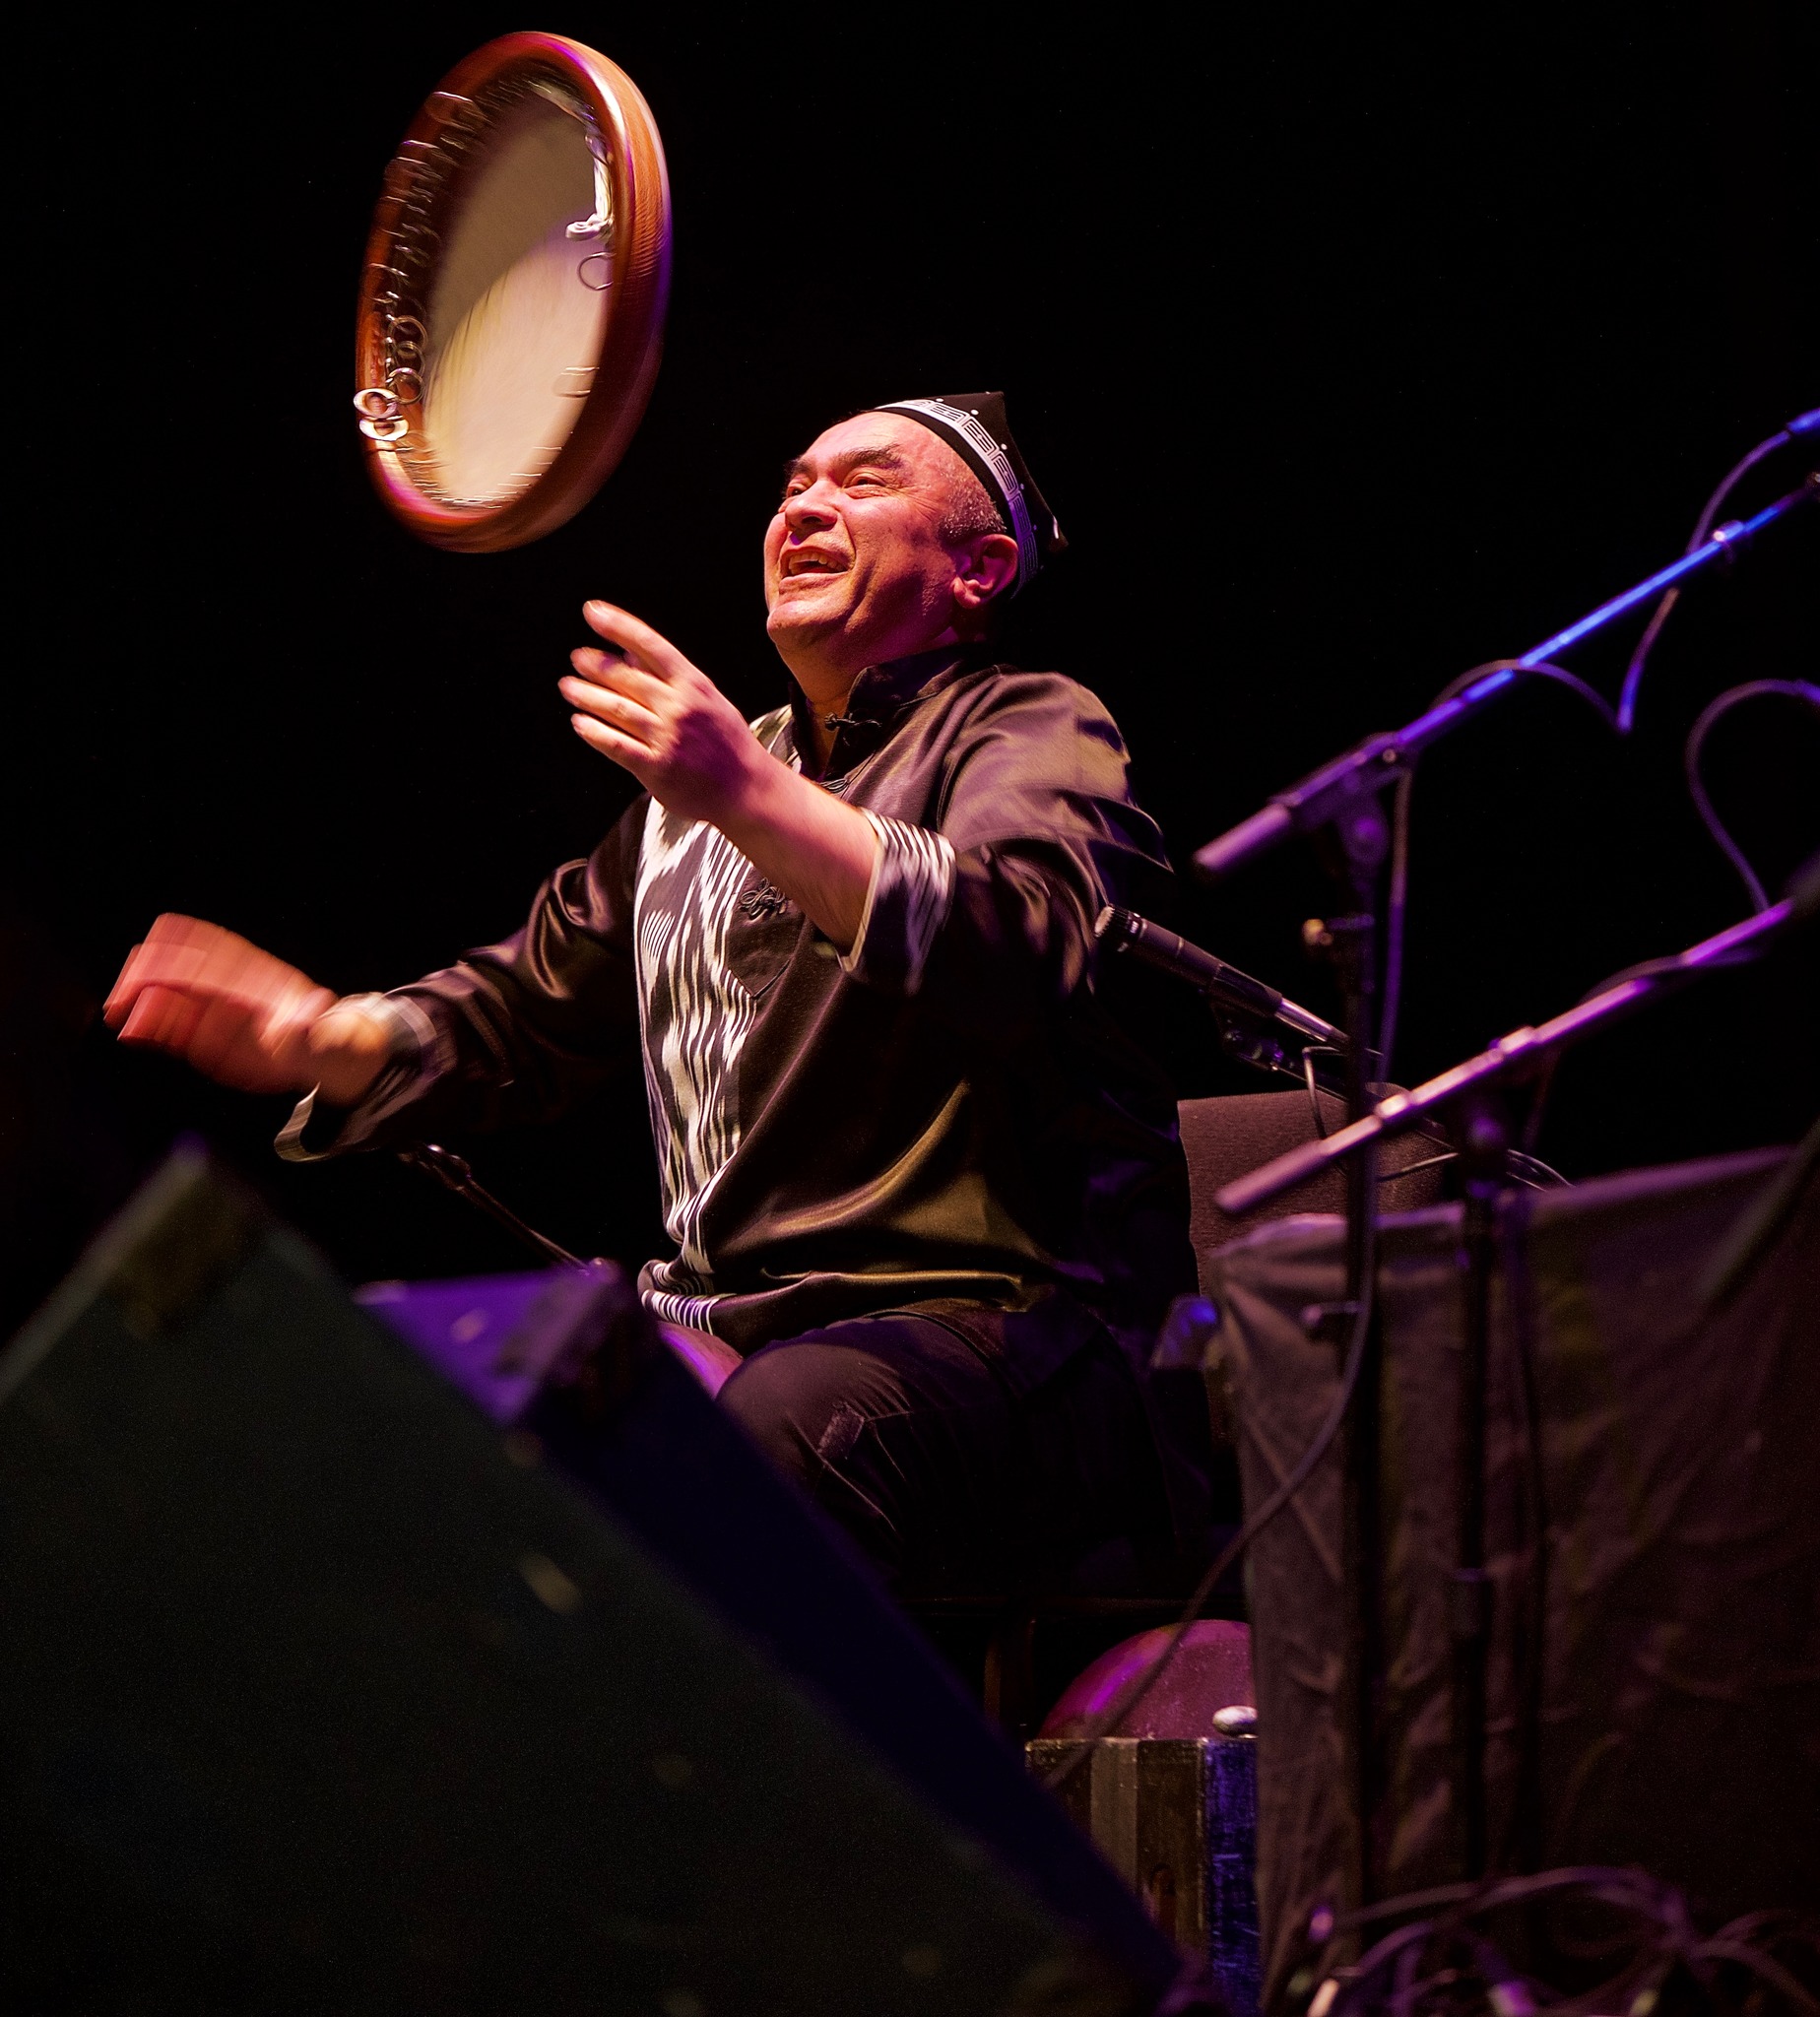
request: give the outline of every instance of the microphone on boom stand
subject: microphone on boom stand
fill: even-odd
[[[1348,1045],[1344,1032],[1187,940],[1129,909],[1109,906],[1101,910],[1095,925],[1095,936],[1100,944],[1128,953],[1191,985],[1222,1007],[1244,1016],[1278,1023],[1304,1041],[1343,1054]]]

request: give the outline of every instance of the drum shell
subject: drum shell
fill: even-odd
[[[433,235],[460,196],[465,173],[462,107],[487,87],[512,77],[546,75],[589,105],[607,145],[614,219],[614,281],[603,343],[580,414],[551,463],[526,489],[492,504],[455,504],[435,498],[417,483],[396,446],[363,436],[368,471],[385,505],[409,530],[432,545],[458,552],[499,552],[531,542],[566,522],[589,500],[619,460],[639,423],[657,373],[670,280],[669,191],[666,164],[655,122],[632,81],[605,56],[565,38],[535,32],[502,36],[471,54],[444,78],[417,114],[389,164],[366,249],[357,315],[357,387],[386,383],[387,293],[416,286],[426,296]]]

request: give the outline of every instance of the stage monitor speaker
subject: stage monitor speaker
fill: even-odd
[[[1820,1893],[1820,1497],[1813,1488],[1820,1402],[1820,1181],[1789,1192],[1786,1151],[1767,1151],[1504,1197],[1486,1390],[1486,1558],[1491,1597],[1486,1789],[1494,1868],[1532,1871],[1572,1865],[1635,1865],[1681,1889],[1707,1925],[1762,1909],[1812,1908]],[[1379,1521],[1364,1545],[1378,1572],[1381,1639],[1374,1689],[1375,1800],[1363,1823],[1370,1891],[1380,1900],[1457,1881],[1464,1874],[1452,1719],[1457,1417],[1463,1304],[1458,1206],[1388,1220],[1380,1244]],[[1343,1905],[1360,1845],[1346,1797],[1340,1450],[1334,1450],[1250,1550],[1260,1788],[1258,1875],[1268,2007],[1293,1974],[1316,1907]],[[1213,1257],[1219,1349],[1233,1384],[1246,1501],[1256,1504],[1287,1473],[1332,1407],[1339,1354],[1304,1328],[1303,1312],[1342,1294],[1342,1231],[1335,1220],[1271,1225]],[[1747,1239],[1777,1199],[1774,1238]]]
[[[652,2013],[652,2017],[1134,2012],[1155,2008],[1183,1967],[1178,1956],[841,1544],[659,1347],[618,1276],[587,1281],[512,1426],[501,1429],[352,1302],[315,1254],[193,1152],[178,1152],[0,1360],[0,2008],[142,2017],[162,2013]]]

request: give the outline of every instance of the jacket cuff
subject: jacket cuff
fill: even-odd
[[[955,852],[941,833],[865,811],[878,844],[859,934],[840,963],[847,975],[889,994],[914,995],[920,987],[929,953],[951,908],[955,881]]]
[[[386,1026],[389,1044],[388,1057],[364,1097],[353,1108],[334,1107],[321,1100],[319,1087],[310,1089],[297,1104],[277,1137],[274,1144],[281,1159],[296,1162],[323,1160],[360,1145],[378,1122],[436,1061],[441,1044],[435,1024],[420,1005],[408,998],[369,994],[345,999]]]

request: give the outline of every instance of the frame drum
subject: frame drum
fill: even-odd
[[[498,551],[527,543],[564,523],[588,501],[618,461],[641,418],[658,366],[670,273],[670,206],[664,153],[650,110],[631,81],[603,55],[567,38],[527,32],[495,39],[457,65],[420,110],[387,169],[367,250],[358,312],[356,408],[372,477],[386,506],[413,533],[438,547],[465,552]]]

